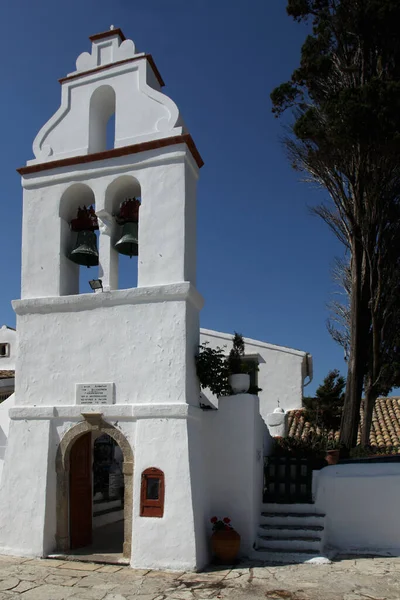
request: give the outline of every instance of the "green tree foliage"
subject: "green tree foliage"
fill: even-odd
[[[400,2],[396,0],[288,0],[287,13],[297,21],[307,21],[313,26],[303,45],[299,65],[289,81],[276,88],[271,95],[274,113],[278,116],[291,108],[294,116],[291,133],[284,141],[294,168],[308,174],[308,180],[324,188],[329,194],[328,201],[315,208],[315,212],[323,219],[341,242],[350,260],[349,321],[348,343],[349,348],[347,385],[340,440],[348,447],[355,445],[358,427],[363,384],[366,390],[369,423],[375,396],[396,384],[397,362],[396,341],[392,326],[397,322],[398,303],[389,288],[397,279],[400,251],[393,242],[399,233],[400,164],[398,158],[400,147],[400,39],[398,32],[400,21]]]
[[[324,379],[322,384],[317,388],[315,398],[311,397],[307,397],[303,399],[303,403],[306,409],[306,419],[323,430],[338,430],[340,426],[344,400],[344,390],[346,383],[345,377],[341,376],[338,370],[331,370]]]

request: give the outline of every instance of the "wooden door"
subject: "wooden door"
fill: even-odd
[[[71,549],[79,548],[90,545],[92,541],[92,446],[91,433],[87,433],[78,439],[72,447],[70,457],[70,488],[69,495],[70,517],[70,543]]]

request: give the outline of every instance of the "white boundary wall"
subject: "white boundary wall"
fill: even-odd
[[[263,460],[263,435],[265,427],[259,412],[259,397],[247,394],[239,394],[234,396],[224,397],[219,400],[219,410],[205,413],[205,429],[208,435],[205,446],[207,460],[210,502],[210,517],[231,518],[233,527],[241,534],[241,556],[248,556],[253,548],[259,523],[262,500]]]
[[[318,512],[326,513],[324,546],[326,551],[357,554],[370,553],[400,555],[400,525],[399,510],[400,488],[400,463],[376,463],[364,464],[356,463],[331,466],[325,468],[319,472],[316,482],[316,507]]]
[[[15,370],[15,364],[17,352],[17,334],[15,330],[3,325],[0,329],[0,344],[5,343],[9,344],[9,352],[7,356],[0,356],[0,370]]]

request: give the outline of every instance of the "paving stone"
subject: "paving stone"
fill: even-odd
[[[56,586],[51,584],[45,585],[37,587],[26,592],[20,597],[24,600],[65,600],[70,597],[74,593],[72,588],[70,588],[63,586]]]
[[[76,577],[70,577],[67,575],[53,575],[51,574],[46,577],[45,583],[50,584],[67,586],[71,586],[71,587],[78,583],[80,579]]]
[[[82,589],[83,588],[76,589],[74,595],[70,600],[75,600],[76,596],[84,600],[102,600],[110,591],[110,589],[105,588],[101,586],[93,586],[95,587]]]
[[[110,565],[104,565],[106,566],[101,566],[97,571],[97,572],[102,573],[115,573],[122,570],[125,567],[121,567]]]
[[[16,587],[12,589],[12,592],[17,592],[21,594],[29,590],[39,586],[41,584],[37,583],[28,581],[21,581]]]
[[[253,578],[260,579],[272,579],[274,576],[273,572],[271,572],[271,569],[266,567],[254,567],[252,570],[252,574]]]
[[[107,574],[101,573],[103,574],[91,573],[86,577],[82,578],[76,583],[76,587],[83,588],[89,588],[95,586],[103,585],[109,589],[113,589],[118,583],[114,581],[109,581]]]
[[[24,564],[33,566],[52,567],[57,567],[63,565],[66,561],[55,559],[48,559],[44,558],[42,559],[32,559],[25,562]]]
[[[235,579],[239,577],[245,576],[250,577],[250,570],[248,569],[237,569],[230,571],[224,578],[224,580]]]
[[[6,555],[0,555],[0,562],[3,563],[21,564],[28,561],[33,560],[26,557],[17,557]]]
[[[161,578],[165,580],[168,579],[177,579],[184,575],[186,573],[183,571],[163,571],[156,570],[152,571],[148,571],[146,575],[147,578]]]
[[[15,577],[7,577],[7,578],[0,580],[0,590],[3,591],[9,590],[15,587],[19,584],[20,580],[19,578]]]
[[[222,581],[225,576],[215,572],[210,573],[184,573],[182,576],[178,577],[178,580],[183,581],[208,581],[213,582],[218,581]]]
[[[191,591],[187,590],[184,590],[180,591],[172,592],[168,597],[172,599],[170,600],[193,600],[193,595]]]
[[[74,561],[70,561],[72,562],[66,562],[58,568],[61,570],[62,569],[67,569],[81,571],[94,571],[98,570],[101,566],[102,565],[92,563],[80,562]]]
[[[57,561],[53,562],[38,559],[14,560],[8,556],[3,562],[0,556],[0,600],[110,600],[200,600],[333,600],[400,600],[400,559],[387,558],[347,558],[327,566],[305,565],[270,565],[262,566],[258,563],[242,563],[233,569],[223,569],[212,566],[207,572],[199,573],[137,570],[111,565],[104,566],[87,563]]]

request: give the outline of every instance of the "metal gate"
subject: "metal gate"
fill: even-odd
[[[264,486],[263,503],[312,503],[312,471],[315,469],[320,469],[323,465],[306,458],[286,457],[281,457],[274,456],[265,458],[264,469]]]

